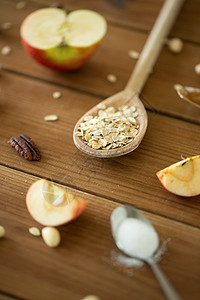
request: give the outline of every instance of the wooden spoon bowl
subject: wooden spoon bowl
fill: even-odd
[[[95,106],[79,119],[74,129],[73,138],[76,147],[85,153],[94,156],[102,158],[115,157],[127,154],[137,148],[144,136],[147,128],[148,120],[147,114],[145,108],[140,100],[137,95],[131,94],[129,90],[124,90],[112,96],[101,102],[103,104],[107,107],[112,106],[117,110],[119,106],[126,105],[135,107],[138,114],[138,116],[136,119],[139,126],[139,130],[138,134],[131,143],[128,144],[119,148],[111,149],[108,150],[94,149],[85,144],[81,138],[75,135],[80,125],[84,120],[85,117],[89,115],[96,116],[98,113],[99,109],[98,105]]]

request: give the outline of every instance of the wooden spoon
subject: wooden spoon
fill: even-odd
[[[73,139],[76,147],[85,153],[94,156],[102,158],[117,157],[129,153],[138,147],[146,132],[148,120],[146,111],[142,103],[138,97],[151,71],[162,48],[164,42],[171,28],[182,5],[185,0],[166,0],[148,38],[134,70],[124,90],[102,101],[106,106],[106,107],[113,106],[117,108],[122,105],[127,104],[136,108],[138,113],[137,122],[139,125],[139,132],[132,142],[124,146],[118,148],[106,150],[94,149],[86,145],[82,139],[74,134],[77,132],[81,122],[83,122],[84,118],[89,115],[96,116],[99,109],[96,105],[80,118],[75,127],[73,133]]]
[[[175,88],[180,98],[199,108],[200,108],[200,90],[199,88],[189,87],[188,86],[184,87],[180,85],[177,85],[179,86]]]

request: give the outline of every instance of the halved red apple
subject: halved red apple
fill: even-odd
[[[187,158],[172,165],[156,173],[157,176],[164,187],[169,191],[175,194],[182,196],[190,197],[191,196],[195,196],[200,194],[200,155],[196,156],[195,156]]]
[[[81,198],[77,197],[52,183],[43,179],[37,181],[31,185],[27,193],[26,198],[26,202],[28,210],[32,217],[38,222],[43,225],[48,226],[58,226],[66,223],[71,221],[79,216],[83,211],[87,205],[87,201]]]
[[[38,62],[54,70],[66,71],[70,71],[78,68],[86,62],[95,52],[106,33],[107,29],[107,23],[103,16],[91,10],[79,10],[73,11],[68,14],[63,10],[59,8],[43,8],[45,9],[40,9],[30,14],[23,22],[21,26],[20,33],[24,47],[31,56]]]

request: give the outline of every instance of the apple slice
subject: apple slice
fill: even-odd
[[[31,56],[38,62],[54,70],[66,71],[70,71],[78,68],[86,62],[95,52],[106,33],[107,29],[107,24],[105,19],[99,14],[90,10],[79,10],[73,11],[68,14],[63,10],[58,8],[43,8],[45,9],[40,9],[30,14],[23,22],[21,26],[20,33],[24,47]]]
[[[196,156],[195,156],[187,158],[168,167],[156,173],[157,176],[164,187],[169,191],[175,194],[182,196],[190,197],[191,196],[195,196],[200,194],[200,155]]]
[[[37,181],[31,185],[27,193],[26,198],[26,202],[28,210],[32,217],[38,222],[43,225],[48,226],[58,226],[66,223],[71,221],[79,216],[83,212],[88,202],[81,198],[76,197],[72,194],[53,184],[43,179]]]

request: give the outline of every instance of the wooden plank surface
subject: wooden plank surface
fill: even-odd
[[[118,204],[109,200],[68,188],[67,189],[79,196],[84,197],[89,203],[84,213],[75,221],[60,228],[62,240],[60,247],[53,249],[48,248],[43,242],[41,238],[31,236],[28,232],[28,227],[35,226],[41,227],[30,217],[25,204],[25,196],[29,185],[39,178],[1,166],[0,178],[1,182],[0,192],[1,198],[5,200],[0,202],[0,219],[6,230],[6,238],[1,240],[0,253],[0,289],[5,292],[12,291],[16,296],[26,299],[67,299],[79,300],[88,293],[98,295],[102,300],[119,299],[132,299],[134,294],[134,300],[144,299],[155,300],[165,299],[156,280],[149,267],[145,266],[141,269],[127,268],[117,265],[112,255],[118,253],[112,239],[110,228],[110,215],[112,211]],[[161,260],[160,265],[184,299],[197,300],[200,292],[199,282],[200,270],[199,261],[200,229],[149,213],[144,212],[154,225],[160,237],[161,243],[170,238],[167,245],[168,249]]]
[[[122,299],[147,300],[160,300],[165,298],[152,272],[148,266],[138,269],[120,265],[116,258],[120,255],[113,241],[110,228],[110,216],[114,208],[123,203],[129,203],[139,208],[151,221],[159,234],[161,244],[168,241],[166,250],[159,264],[181,295],[184,300],[198,300],[200,293],[199,279],[200,275],[200,216],[199,197],[185,198],[173,195],[163,188],[155,175],[157,171],[185,157],[199,154],[200,128],[200,110],[178,99],[173,87],[175,83],[199,87],[199,77],[194,71],[194,66],[199,63],[200,35],[200,6],[197,0],[187,0],[170,34],[183,39],[184,43],[183,51],[176,55],[164,47],[153,71],[142,92],[141,98],[148,111],[149,124],[147,132],[139,148],[126,156],[110,159],[99,159],[87,156],[75,148],[72,138],[72,132],[75,124],[81,115],[104,98],[122,90],[125,86],[136,62],[127,55],[129,50],[141,51],[164,0],[137,0],[133,1],[119,0],[85,0],[84,4],[79,0],[62,1],[67,10],[83,8],[93,9],[105,16],[108,22],[108,33],[97,53],[85,66],[74,72],[60,74],[41,67],[29,58],[22,47],[19,34],[20,24],[29,13],[41,7],[49,6],[54,1],[46,0],[28,0],[24,9],[16,10],[16,0],[0,0],[0,26],[5,22],[12,22],[12,27],[8,30],[0,30],[0,49],[7,44],[13,50],[9,56],[0,56],[0,223],[6,230],[6,237],[0,240],[0,300],[15,299],[52,300],[57,299],[80,300],[88,294],[95,294],[103,300]],[[45,178],[60,184],[69,191],[87,199],[88,205],[83,214],[75,221],[59,228],[62,239],[61,245],[55,249],[48,248],[41,239],[29,235],[28,228],[32,226],[42,227],[33,220],[26,209],[25,198],[29,185],[40,178]],[[21,158],[9,144],[8,140],[13,136],[18,136],[22,133],[31,136],[40,149],[43,158],[38,162],[31,162]],[[53,123],[43,121],[47,114],[57,114],[60,119]],[[117,82],[112,84],[106,80],[107,74],[116,74]],[[52,96],[53,91],[61,91],[62,97],[56,100]]]
[[[16,11],[14,3],[9,1],[2,0],[1,4],[0,15],[2,21],[8,21],[12,20],[13,26],[10,30],[4,31],[1,35],[0,48],[8,44],[12,49],[12,53],[7,56],[1,56],[0,61],[3,68],[51,82],[89,92],[104,98],[118,92],[124,88],[136,62],[128,56],[128,51],[132,49],[141,52],[148,34],[141,33],[125,28],[121,28],[118,26],[109,25],[108,33],[97,53],[85,66],[73,73],[65,73],[60,74],[44,68],[32,60],[25,52],[21,44],[19,34],[19,28],[22,21],[29,12],[38,8],[38,4],[30,2],[26,9],[20,11]],[[183,52],[176,55],[172,53],[165,47],[162,52],[153,71],[142,92],[143,97],[141,97],[146,107],[157,111],[200,123],[199,109],[183,101],[181,101],[174,90],[175,83],[197,87],[199,86],[199,77],[194,71],[194,67],[199,61],[199,46],[185,42]],[[108,74],[115,74],[119,80],[114,84],[108,82],[106,78]],[[200,29],[198,35],[200,37]]]
[[[51,179],[55,181],[117,201],[122,203],[127,202],[149,211],[155,212],[188,223],[199,226],[200,222],[199,196],[188,199],[176,196],[166,191],[156,177],[155,172],[185,157],[199,154],[199,147],[200,133],[198,125],[193,124],[149,112],[149,126],[144,139],[138,149],[128,155],[111,159],[100,159],[88,156],[76,149],[72,140],[72,132],[76,121],[90,108],[101,100],[85,94],[62,88],[58,89],[62,92],[62,98],[56,100],[52,98],[53,91],[58,90],[56,86],[16,76],[3,73],[1,79],[2,86],[1,91],[1,105],[0,152],[0,163],[28,173]],[[42,159],[38,162],[31,162],[21,158],[7,142],[13,136],[18,136],[22,133],[26,134],[33,138],[41,151]],[[57,114],[60,119],[56,122],[45,122],[43,117],[50,114]],[[123,172],[123,180],[120,179]]]

